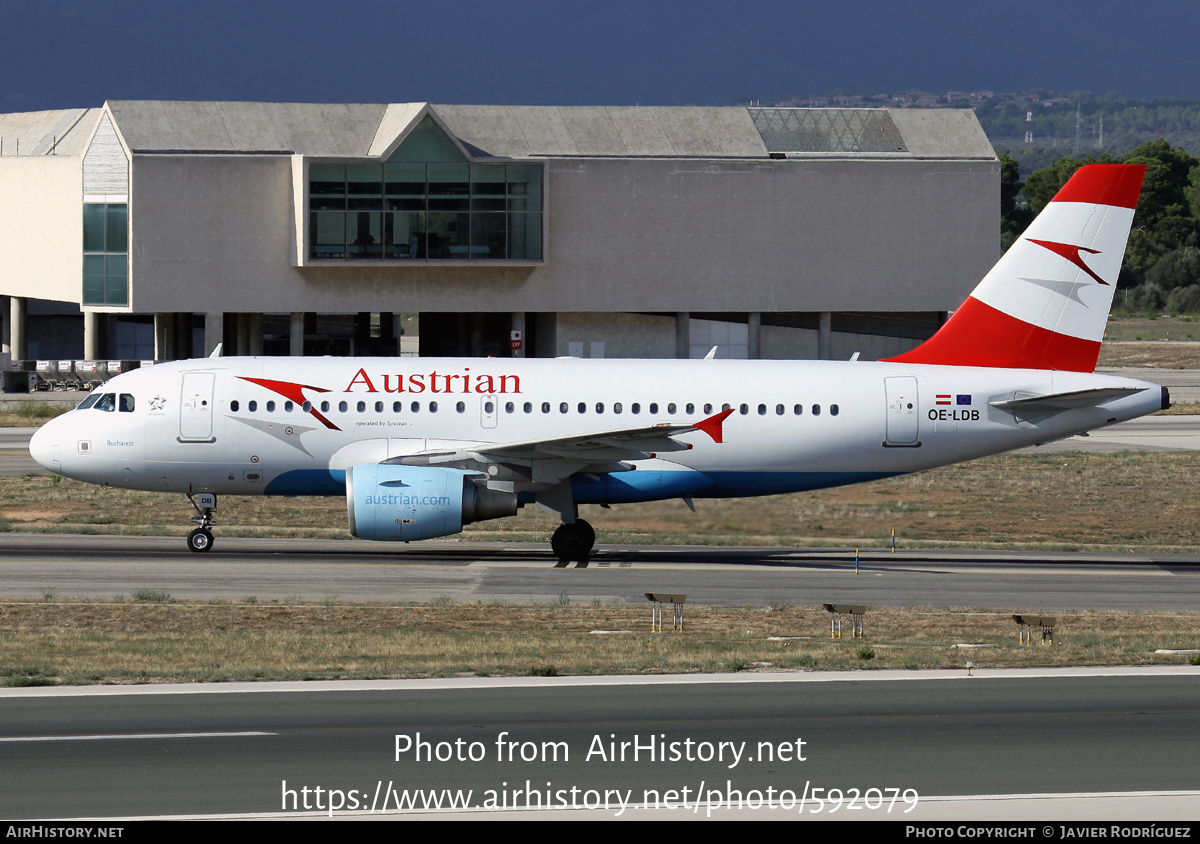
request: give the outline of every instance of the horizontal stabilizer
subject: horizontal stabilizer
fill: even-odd
[[[990,402],[991,406],[1002,409],[1027,411],[1032,410],[1052,411],[1095,406],[1114,398],[1119,398],[1144,391],[1145,387],[1112,387],[1088,389]]]

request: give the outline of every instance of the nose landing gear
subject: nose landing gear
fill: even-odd
[[[195,497],[190,493],[186,496],[198,514],[190,519],[200,526],[188,533],[187,542],[189,550],[196,552],[208,552],[212,547],[214,542],[211,527],[215,523],[216,495],[211,493],[201,493]]]

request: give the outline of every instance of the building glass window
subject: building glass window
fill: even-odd
[[[318,163],[309,164],[309,258],[320,260],[393,261],[542,260],[543,191],[544,171],[542,163],[470,163],[427,115],[386,162]]]
[[[83,206],[83,304],[94,306],[128,306],[128,206],[124,203],[88,203]]]

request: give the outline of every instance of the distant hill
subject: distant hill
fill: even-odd
[[[1200,153],[1200,100],[1182,99],[1132,100],[1109,94],[1099,96],[1087,91],[1069,94],[1041,96],[1033,105],[1033,148],[1026,149],[1024,143],[1026,109],[1023,103],[982,103],[975,106],[976,114],[993,147],[1019,161],[1022,177],[1063,157],[1079,157],[1090,154],[1124,155],[1140,144],[1162,138],[1176,148]]]

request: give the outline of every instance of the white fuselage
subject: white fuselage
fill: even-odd
[[[630,462],[636,472],[579,474],[572,479],[576,503],[603,503],[681,497],[736,497],[816,489],[911,472],[1054,440],[1154,412],[1164,404],[1157,385],[1087,373],[863,362],[779,361],[240,357],[170,362],[120,375],[96,391],[103,398],[43,425],[30,444],[34,459],[53,472],[92,483],[143,490],[254,495],[343,494],[347,468],[424,452],[597,433],[660,423],[691,424],[731,407],[720,443],[701,430],[679,436],[692,448]],[[993,402],[1110,387],[1135,388],[1139,391],[1075,408],[1023,413],[993,406]]]

